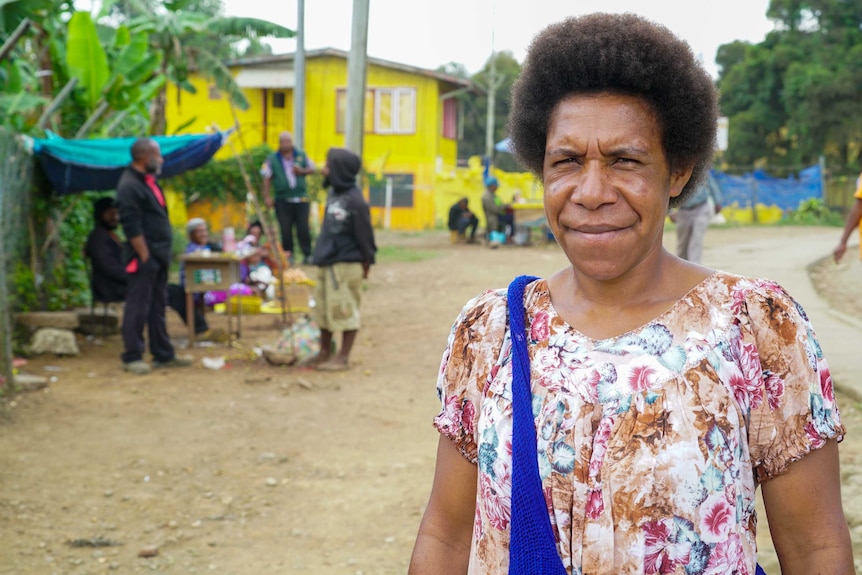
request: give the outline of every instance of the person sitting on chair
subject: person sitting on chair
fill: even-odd
[[[193,218],[185,225],[189,241],[184,253],[186,254],[204,251],[215,252],[223,251],[220,246],[209,242],[209,236],[207,222],[201,218]],[[222,340],[225,336],[224,331],[219,329],[209,329],[204,313],[205,305],[204,294],[196,292],[193,296],[193,308],[196,339],[200,341],[207,341]],[[168,284],[168,305],[177,312],[185,323],[187,323],[187,317],[185,283],[185,266],[181,261],[179,277],[180,284]]]
[[[95,227],[89,235],[84,248],[85,257],[90,258],[92,269],[91,286],[93,301],[107,303],[120,302],[124,300],[128,281],[128,276],[123,262],[121,241],[115,232],[119,225],[119,214],[116,203],[113,197],[104,197],[97,200],[94,204]]]
[[[470,229],[469,242],[475,241],[475,236],[479,221],[475,214],[468,208],[468,198],[463,197],[450,208],[448,219],[448,228],[452,231],[456,231],[459,239],[465,238],[466,229]]]
[[[499,183],[496,177],[490,176],[485,179],[484,184],[486,189],[482,197],[482,205],[486,220],[487,233],[487,237],[492,247],[496,247],[497,243],[493,241],[492,232],[502,232],[507,240],[511,234],[513,225],[513,216],[510,212],[510,206],[503,203],[496,193]]]

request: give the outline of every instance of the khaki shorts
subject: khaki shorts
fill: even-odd
[[[361,288],[363,276],[362,263],[337,263],[330,266],[319,267],[318,277],[314,292],[315,305],[313,315],[315,320],[320,328],[331,332],[342,331],[351,331],[360,329],[360,316],[359,311],[361,299]]]

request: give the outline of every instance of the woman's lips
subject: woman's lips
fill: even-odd
[[[624,229],[629,226],[624,226],[609,224],[588,224],[586,225],[581,225],[569,228],[575,231],[584,234],[603,234],[618,231]]]

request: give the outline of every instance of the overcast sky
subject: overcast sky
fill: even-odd
[[[521,63],[532,37],[544,27],[567,16],[587,13],[598,10],[610,12],[633,12],[663,24],[687,41],[712,75],[717,76],[714,60],[718,46],[738,39],[758,43],[773,26],[765,16],[769,0],[596,0],[370,0],[368,56],[431,69],[452,61],[464,64],[471,74],[481,69],[494,47],[498,50],[510,50]],[[330,47],[349,50],[351,35],[352,0],[305,0],[305,49]],[[294,29],[297,25],[297,0],[223,0],[227,15],[264,18]],[[295,40],[270,41],[276,53],[295,51]]]

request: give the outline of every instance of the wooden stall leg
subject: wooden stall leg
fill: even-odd
[[[190,349],[195,344],[195,321],[194,317],[195,313],[193,297],[193,293],[190,291],[186,291],[186,322],[188,331],[189,345]]]

